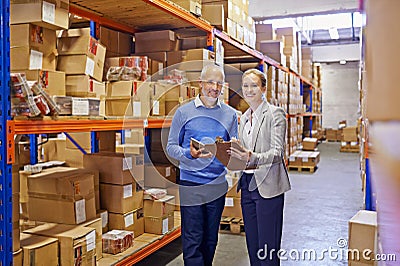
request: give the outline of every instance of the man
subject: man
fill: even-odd
[[[191,137],[203,143],[213,143],[216,137],[221,137],[227,141],[233,137],[237,138],[238,126],[237,116],[234,109],[218,100],[224,83],[225,76],[222,68],[214,65],[209,65],[202,69],[200,80],[201,94],[193,100],[177,109],[172,121],[167,147],[168,154],[180,162],[180,187],[181,227],[184,264],[190,266],[196,265],[203,266],[212,264],[218,239],[219,224],[224,206],[227,184],[225,177],[226,169],[213,155],[202,148],[196,149],[193,145]]]

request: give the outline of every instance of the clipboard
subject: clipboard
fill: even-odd
[[[244,151],[242,147],[239,143],[230,141],[218,141],[214,144],[207,144],[203,147],[208,151],[211,152],[218,160],[230,170],[235,171],[244,170],[249,168],[245,167],[247,166],[247,162],[230,156],[227,152],[231,147]]]

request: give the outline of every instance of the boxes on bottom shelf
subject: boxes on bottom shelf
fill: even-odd
[[[18,250],[13,252],[13,265],[16,266],[23,266],[23,254],[22,249],[20,249]]]
[[[166,195],[166,196],[160,199],[156,200],[145,199],[144,202],[144,216],[147,217],[162,217],[169,214],[174,211],[175,207],[175,197],[171,195]]]
[[[134,182],[126,185],[118,185],[101,183],[100,186],[101,204],[102,208],[106,209],[110,212],[123,214],[133,210],[138,209],[143,207],[143,190]]]
[[[24,233],[49,237],[57,238],[59,243],[58,252],[60,257],[59,261],[61,266],[68,265],[78,265],[87,266],[95,264],[96,250],[96,236],[95,229],[81,226],[74,226],[62,224],[44,224],[29,230],[25,230]],[[79,252],[79,256],[77,256],[77,252]]]
[[[46,237],[37,235],[27,234],[22,233],[20,236],[21,242],[21,246],[23,250],[23,261],[24,265],[58,265],[59,258],[58,255],[58,239],[56,238]]]
[[[109,226],[110,230],[114,230],[114,229],[130,231],[134,232],[134,236],[135,238],[143,234],[144,233],[144,229],[145,223],[143,209],[139,209],[134,211],[133,211],[123,214],[111,213],[110,211],[109,216]]]
[[[148,233],[162,235],[160,234],[165,234],[174,228],[174,213],[173,211],[168,214],[162,217],[144,217],[145,219],[145,232]]]
[[[290,155],[289,160],[289,166],[306,166],[315,167],[319,163],[320,157],[320,152],[300,151],[295,151],[294,153]]]
[[[95,229],[96,237],[96,260],[98,260],[102,258],[102,218],[96,218],[83,224],[82,225],[82,226]]]
[[[134,237],[134,233],[129,231],[115,230],[111,230],[113,231],[108,232],[102,236],[102,239],[103,253],[116,254],[120,253],[131,247],[133,245]]]
[[[241,203],[241,199],[240,198],[226,197],[225,200],[225,206],[223,211],[222,216],[239,218],[243,218],[242,215]]]
[[[377,233],[377,213],[372,211],[360,210],[357,214],[350,219],[349,224],[349,237],[348,246],[349,250],[356,250],[362,253],[363,251],[370,250],[371,252],[369,255],[370,258],[374,258],[377,252],[377,246],[378,242]],[[349,265],[376,265],[376,261],[372,260],[367,260],[361,255],[359,255],[360,260],[351,256],[349,258]]]
[[[35,174],[28,176],[28,193],[29,197],[28,201],[29,217],[32,220],[70,224],[78,224],[92,219],[96,217],[94,174],[95,175],[93,171],[82,169],[73,169],[56,167],[50,169],[46,172]],[[52,210],[51,212],[43,212],[43,209]]]
[[[102,153],[90,154],[84,155],[84,167],[88,169],[94,169],[99,171],[100,177],[100,182],[105,183],[120,185],[132,184],[133,180],[139,181],[144,179],[144,155],[123,154],[110,152],[100,152]]]

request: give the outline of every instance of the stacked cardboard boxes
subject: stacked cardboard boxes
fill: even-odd
[[[127,155],[109,152],[111,153],[103,153],[84,155],[84,167],[88,169],[99,169],[100,179],[100,199],[102,209],[108,210],[108,226],[110,230],[115,229],[131,231],[135,232],[135,237],[142,235],[144,228],[144,222],[141,209],[143,208],[143,191],[140,185],[143,181],[144,176],[143,155]]]
[[[301,84],[300,78],[293,75],[289,75],[289,80],[288,89],[289,93],[288,94],[288,113],[291,114],[298,114],[303,112],[303,97],[300,93],[300,82]]]
[[[297,66],[298,58],[298,47],[301,36],[293,27],[287,27],[285,28],[280,28],[276,29],[277,38],[278,40],[282,40],[284,43],[283,52],[286,58],[286,66],[293,70],[297,72],[298,70],[298,64]]]
[[[248,1],[236,0],[202,0],[203,16],[206,20],[210,21],[211,24],[222,30],[224,30],[233,38],[247,45],[252,48],[255,48],[256,37],[254,20],[248,14],[248,8],[249,4]]]
[[[222,215],[224,217],[242,218],[242,213],[240,201],[241,197],[241,191],[237,192],[237,185],[239,181],[240,177],[240,176],[239,172],[237,172],[229,171],[226,177],[228,184],[228,191],[226,195],[225,202],[225,206]]]
[[[173,2],[181,7],[197,16],[202,16],[202,5],[201,0],[172,0],[172,2]]]
[[[311,47],[302,47],[301,50],[302,63],[301,64],[301,74],[302,76],[310,81],[312,80],[312,68],[313,70],[312,62],[313,58],[312,54],[312,50]]]
[[[318,164],[320,160],[320,152],[312,151],[314,152],[306,151],[295,151],[294,153],[290,155],[289,160],[289,166],[298,167],[316,167]]]
[[[160,199],[145,199],[143,208],[144,212],[145,226],[145,232],[155,234],[165,234],[173,228],[174,224],[175,197],[171,195],[167,195]]]

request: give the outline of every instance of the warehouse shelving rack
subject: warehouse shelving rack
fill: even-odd
[[[1,0],[1,32],[0,57],[2,61],[0,65],[1,73],[1,106],[0,115],[2,120],[0,148],[1,152],[0,209],[0,265],[12,265],[12,184],[12,178],[11,165],[14,161],[14,134],[34,134],[31,141],[35,144],[35,134],[66,132],[81,132],[116,131],[131,128],[155,128],[170,127],[171,118],[162,119],[93,120],[34,120],[11,120],[10,111],[10,53],[9,32],[10,0]],[[144,31],[151,29],[166,29],[189,28],[193,31],[207,35],[207,48],[213,50],[214,39],[218,38],[226,45],[233,48],[240,56],[249,56],[259,61],[261,66],[263,62],[300,78],[302,83],[314,87],[312,83],[292,70],[283,66],[274,60],[251,48],[233,39],[225,33],[216,29],[204,20],[195,16],[172,3],[164,0],[138,0],[121,3],[115,3],[105,4],[104,1],[96,0],[86,1],[70,0],[70,13],[89,19],[91,23],[92,35],[98,35],[100,25],[106,26],[113,29],[129,33],[134,33],[139,29]],[[129,265],[137,262],[180,236],[180,227],[173,232],[117,263],[119,265]],[[305,116],[320,114],[297,114]]]

